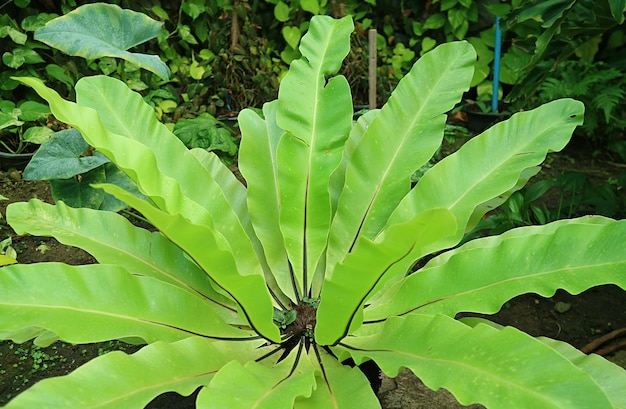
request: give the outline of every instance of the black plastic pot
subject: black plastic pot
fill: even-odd
[[[463,106],[462,111],[467,114],[467,127],[470,131],[479,133],[485,130],[495,123],[505,119],[509,116],[509,114],[500,112],[482,112],[476,104],[468,103]]]
[[[24,169],[31,159],[34,153],[21,153],[17,154],[2,152],[0,150],[0,169],[5,170],[12,168],[19,169]]]

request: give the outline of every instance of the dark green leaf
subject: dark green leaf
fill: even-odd
[[[46,116],[50,114],[50,110],[48,106],[39,102],[33,101],[25,101],[18,106],[22,113],[19,116],[21,120],[26,121],[35,121]]]
[[[532,205],[531,204],[530,209],[539,224],[544,224],[548,222],[549,214],[545,212],[540,208],[538,206]]]
[[[465,23],[466,25],[467,23],[467,18],[465,10],[461,9],[453,9],[448,12],[448,20],[451,24],[454,30],[460,27]]]
[[[282,30],[283,36],[287,42],[287,44],[293,48],[293,49],[297,49],[301,36],[300,30],[296,27],[292,26],[285,26]]]
[[[611,12],[616,21],[621,25],[624,21],[624,12],[626,9],[626,0],[609,0],[609,4],[611,9]]]
[[[47,141],[42,144],[24,171],[23,176],[25,180],[38,180],[67,179],[79,174],[84,173],[96,168],[110,161],[98,152],[90,156],[82,156],[89,147],[80,134],[76,129],[69,129],[56,133]]]
[[[303,10],[307,11],[315,15],[319,13],[320,12],[320,8],[319,1],[317,0],[300,0],[300,4]]]
[[[105,183],[106,177],[104,167],[98,167],[90,171],[77,177],[66,179],[51,180],[51,187],[52,195],[55,201],[62,201],[66,204],[71,207],[79,208],[84,207],[94,209],[99,209],[105,197],[105,192],[100,189],[94,189],[89,187],[90,184]]]
[[[17,57],[22,58],[25,63],[30,64],[42,63],[44,60],[38,53],[33,50],[29,48],[23,47],[17,47],[13,50],[12,54]]]
[[[12,90],[16,88],[19,84],[19,83],[11,78],[11,77],[17,73],[10,71],[3,71],[5,72],[0,72],[0,90]]]
[[[46,13],[39,13],[32,16],[28,16],[24,18],[21,23],[22,29],[27,32],[31,32],[36,30],[42,27],[49,21],[59,16],[53,13],[52,14]]]
[[[48,64],[45,68],[46,72],[50,77],[59,81],[63,83],[69,87],[69,88],[73,88],[75,83],[74,79],[67,73],[66,69],[58,65],[54,64]]]
[[[276,5],[274,9],[274,15],[277,20],[283,22],[287,21],[289,18],[289,13],[290,9],[289,6],[282,1],[279,1]]]
[[[32,143],[39,144],[43,143],[48,140],[54,132],[50,128],[43,126],[34,126],[27,129],[24,133],[22,137],[23,140]]]
[[[194,20],[202,14],[206,9],[205,0],[190,0],[182,2],[181,9]]]
[[[509,13],[511,9],[511,5],[509,4],[485,4],[484,6],[490,13],[495,15],[498,16],[503,17],[508,13]]]
[[[565,12],[576,4],[577,0],[554,0],[550,1],[528,2],[513,11],[508,18],[511,21],[516,23],[528,20],[534,20],[542,23],[542,27],[551,27],[558,19],[562,17]]]
[[[446,22],[446,18],[443,14],[439,13],[431,15],[424,24],[424,29],[436,29],[440,28],[444,26]]]
[[[0,27],[0,38],[4,38],[8,35],[14,43],[22,45],[26,43],[27,39],[26,35],[15,28],[9,25]]]
[[[128,192],[140,198],[145,199],[145,196],[141,194],[136,185],[132,180],[113,163],[109,162],[104,164],[104,168],[107,182],[121,187]],[[126,203],[107,193],[106,192],[104,198],[99,208],[101,210],[115,211],[116,212],[128,207]]]
[[[545,179],[534,183],[528,188],[524,194],[524,198],[526,202],[531,202],[541,197],[549,190],[555,185],[556,181],[553,179]]]
[[[18,54],[14,54],[10,52],[5,52],[2,56],[2,62],[7,66],[11,68],[18,68],[22,66],[25,62],[25,61],[24,57]]]
[[[0,129],[3,129],[12,126],[19,126],[23,124],[23,122],[19,121],[16,116],[17,115],[13,115],[10,113],[0,112]]]
[[[457,0],[443,0],[441,1],[441,5],[440,7],[441,11],[444,11],[452,9],[457,4]]]
[[[98,66],[102,73],[106,75],[108,75],[116,71],[117,67],[117,63],[115,59],[110,57],[104,57],[98,62]]]
[[[178,28],[178,33],[182,40],[187,43],[190,44],[194,45],[198,44],[198,42],[193,35],[189,26],[185,25],[179,24],[177,28]]]
[[[189,148],[200,148],[212,151],[221,151],[230,155],[234,155],[237,151],[237,146],[234,142],[231,134],[227,129],[216,126],[220,123],[214,117],[207,113],[204,113],[197,117],[192,119],[180,119],[176,124],[173,131],[176,136]]]
[[[79,56],[89,59],[95,59],[107,56],[121,58],[155,73],[164,79],[169,79],[169,69],[158,56],[127,52],[130,48],[154,38],[160,33],[162,24],[141,13],[122,9],[118,6],[111,4],[97,3],[84,5],[66,15],[50,21],[43,27],[35,31],[35,39],[41,41],[70,55]]]

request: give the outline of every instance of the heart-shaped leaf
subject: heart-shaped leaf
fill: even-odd
[[[283,22],[287,21],[289,19],[289,15],[290,9],[288,5],[282,1],[278,1],[274,9],[274,15],[277,20]]]
[[[301,36],[300,30],[296,27],[292,26],[285,26],[282,30],[282,34],[289,46],[293,48],[293,49],[297,49]]]
[[[35,31],[35,39],[41,41],[70,55],[79,56],[89,59],[95,59],[103,57],[114,57],[121,58],[149,71],[153,72],[165,80],[169,79],[169,68],[158,56],[129,52],[125,50],[154,38],[162,31],[161,23],[141,13],[122,9],[118,6],[110,4],[96,3],[82,6],[64,16],[51,20],[43,27]]]
[[[319,0],[301,0],[300,4],[303,9],[304,10],[309,12],[313,14],[318,14],[320,10]]]
[[[79,131],[75,129],[68,129],[56,133],[46,142],[41,145],[24,171],[23,176],[25,180],[36,180],[67,179],[79,174],[84,173],[96,168],[110,161],[106,157],[97,152],[93,155],[82,155],[88,150],[89,146],[84,140]]]

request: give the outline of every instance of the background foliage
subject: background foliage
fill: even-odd
[[[528,98],[539,84],[564,61],[570,60],[588,63],[603,61],[611,67],[623,71],[626,57],[610,51],[624,46],[623,11],[623,1],[562,0],[549,2],[522,0],[438,0],[422,2],[407,2],[396,0],[339,1],[335,0],[144,0],[138,1],[108,0],[122,7],[143,12],[163,22],[164,31],[158,40],[142,47],[160,55],[172,70],[174,78],[169,84],[162,84],[145,73],[136,79],[135,89],[166,89],[149,96],[159,102],[165,99],[176,102],[180,116],[182,111],[207,111],[212,114],[238,111],[241,107],[258,106],[276,96],[278,85],[290,62],[300,54],[296,49],[312,15],[325,14],[336,18],[349,14],[355,19],[356,32],[352,40],[354,49],[342,70],[351,83],[356,103],[365,103],[367,94],[363,83],[367,75],[367,29],[377,28],[379,101],[386,100],[389,92],[419,57],[441,43],[463,39],[469,40],[479,52],[478,69],[473,82],[481,96],[489,92],[494,41],[494,23],[496,15],[503,17],[505,32],[501,79],[507,94],[515,85],[514,96]],[[0,37],[11,38],[3,47],[3,76],[11,69],[45,68],[45,74],[70,87],[78,75],[88,74],[87,67],[65,67],[65,61],[57,61],[62,70],[48,66],[50,57],[59,58],[53,51],[32,40],[32,32],[51,18],[93,1],[63,0],[59,2],[16,0],[6,3],[0,10]],[[118,67],[108,59],[87,64],[90,69],[110,74]]]
[[[582,99],[587,108],[585,127],[578,131],[574,143],[589,144],[610,154],[613,160],[626,161],[623,117],[626,101],[620,86],[607,86],[623,79],[626,73],[626,54],[620,51],[626,43],[623,0],[560,0],[545,2],[526,0],[437,0],[418,2],[395,0],[139,0],[110,0],[106,2],[144,13],[163,23],[163,30],[157,39],[133,48],[133,52],[159,55],[172,71],[171,80],[165,80],[132,64],[124,64],[109,57],[87,60],[70,57],[35,40],[32,33],[51,19],[92,1],[78,0],[13,0],[0,4],[0,30],[2,62],[0,66],[0,115],[5,119],[0,140],[10,138],[22,141],[23,131],[34,125],[57,129],[44,118],[21,118],[15,108],[27,101],[38,100],[30,91],[18,86],[11,76],[38,76],[67,98],[73,97],[73,86],[80,77],[101,73],[121,78],[134,90],[139,91],[154,108],[159,119],[172,127],[181,118],[193,119],[205,113],[218,119],[234,118],[243,107],[258,107],[277,96],[278,86],[292,60],[299,57],[299,42],[313,15],[352,16],[356,29],[351,38],[352,48],[340,71],[350,82],[355,107],[364,106],[368,100],[368,29],[377,28],[377,98],[379,107],[418,58],[439,44],[465,38],[475,47],[478,57],[471,90],[465,97],[470,100],[490,100],[492,91],[496,15],[502,18],[503,35],[499,97],[509,103],[511,111],[533,109],[549,99],[571,97]],[[223,158],[233,157],[236,149],[228,142],[226,147],[218,151]],[[37,137],[39,142],[49,137],[49,131]],[[203,144],[216,146],[210,141]]]

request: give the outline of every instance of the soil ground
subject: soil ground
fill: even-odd
[[[577,348],[581,348],[601,336],[619,328],[626,328],[626,292],[614,286],[607,285],[593,288],[577,296],[560,291],[550,298],[545,298],[532,294],[522,295],[508,302],[499,313],[489,318],[503,325],[512,325],[534,336],[545,336],[569,342]],[[0,344],[0,405],[4,404],[13,397],[39,380],[47,377],[64,375],[96,356],[118,348],[132,354],[138,348],[118,342],[110,342],[86,345],[72,345],[58,342],[47,348],[36,347],[30,342],[16,344],[3,340]],[[0,201],[0,240],[10,237],[20,263],[31,263],[45,261],[59,261],[71,264],[84,264],[94,262],[93,258],[82,250],[64,245],[51,238],[15,235],[4,219],[6,204],[18,201],[26,201],[34,197],[52,203],[48,182],[22,181],[20,171],[11,170],[0,173],[0,194],[8,200]],[[387,409],[462,408],[446,390],[436,393],[423,386],[410,372],[404,371],[394,379],[384,378],[379,394],[383,407]],[[597,183],[602,183],[624,169],[617,165],[582,157],[572,157],[572,153],[550,157],[539,177],[553,177],[566,170],[587,170]],[[149,407],[153,409],[166,408],[194,408],[193,397],[183,399],[175,394],[167,394],[156,399]],[[626,350],[620,348],[624,343],[624,338],[611,340],[610,344],[617,349],[606,356],[625,367]]]

